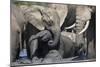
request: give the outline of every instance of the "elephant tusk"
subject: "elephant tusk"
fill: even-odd
[[[90,21],[88,20],[86,23],[86,24],[82,31],[77,34],[79,35],[85,32],[87,29],[89,25]]]
[[[75,22],[74,24],[68,27],[65,27],[66,31],[68,29],[70,29],[75,27]]]

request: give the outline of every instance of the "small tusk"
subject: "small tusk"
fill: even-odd
[[[75,22],[74,24],[68,27],[65,27],[65,29],[70,29],[74,27],[75,27]]]
[[[90,21],[88,20],[86,23],[86,24],[82,31],[77,34],[79,35],[85,32],[87,29],[89,25]]]

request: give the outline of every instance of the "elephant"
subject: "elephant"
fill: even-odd
[[[41,19],[40,19],[42,17],[42,20],[45,20],[46,19],[47,22],[50,22],[48,21],[48,17],[47,16],[48,16],[48,12],[47,12],[47,9],[45,10],[46,7],[42,7],[42,8],[40,8],[40,6],[38,6],[38,8],[40,9],[40,12],[38,10],[35,10],[35,9],[31,9],[29,11],[33,10],[33,12],[32,12],[33,14],[32,15],[34,15],[33,18],[34,19],[34,17],[36,17],[36,15],[35,14],[38,14],[39,17],[39,21],[40,23],[43,23],[44,26],[46,26],[49,31],[49,28],[48,25],[50,25],[50,23],[43,23],[43,22],[40,22],[41,21]],[[61,19],[61,17],[63,17],[63,20],[64,20],[65,17],[61,16],[60,11],[58,10],[58,8],[57,8],[59,5],[50,5],[50,6],[52,9],[50,9],[51,11],[54,11],[55,10],[58,13],[58,16],[61,16],[61,17],[59,17]],[[60,29],[59,29],[63,23],[61,23],[61,20],[59,20],[60,22],[57,22],[57,24],[60,24],[60,26],[59,25],[55,25],[55,26],[58,26],[58,31],[57,32],[60,32]],[[33,26],[36,26],[39,29],[39,27],[35,25],[34,23],[38,22],[37,20],[35,21],[35,20],[29,20],[30,21],[29,23],[32,23]],[[66,5],[62,5],[62,6],[65,6],[66,9],[66,11],[68,11],[67,6]],[[56,44],[59,37],[58,38],[56,38]],[[65,15],[67,15],[67,12],[64,12]],[[54,33],[55,35],[54,36],[56,35],[56,36],[58,36],[58,33],[57,34],[55,34],[55,32]],[[25,13],[26,15],[29,15],[27,14],[29,12]],[[43,26],[40,28],[43,29]],[[53,29],[52,29],[53,30],[53,29],[57,29],[53,27]],[[76,12],[80,12],[80,11],[76,11]],[[38,13],[35,13],[35,12],[38,12]],[[43,10],[41,11],[41,9]],[[70,27],[68,27],[66,29]],[[46,16],[45,13],[46,13]],[[74,24],[75,27],[75,24]],[[37,9],[37,7],[36,8]],[[77,9],[78,9],[78,8]],[[49,11],[49,10],[48,10]],[[57,11],[58,11],[58,12]],[[52,12],[53,13],[53,12]],[[63,21],[62,21],[63,22]],[[54,39],[55,39],[55,38]],[[54,41],[55,42],[55,41]]]
[[[33,46],[30,52],[32,53],[31,58],[33,58],[34,56],[42,57],[43,58],[48,51],[49,48],[48,48],[48,45],[46,45],[46,44],[52,43],[53,42],[51,33],[48,30],[44,30],[36,34],[36,35],[33,35],[29,38],[29,43],[28,43],[29,45]],[[47,47],[44,50],[44,47]],[[44,53],[44,54],[41,54],[41,53]],[[36,40],[38,40],[37,42]],[[34,42],[36,42],[35,44]],[[43,47],[43,50],[42,47]],[[47,50],[46,49],[47,48]],[[42,52],[40,53],[40,52]],[[37,53],[35,54],[35,53]],[[45,44],[45,45],[44,45]],[[40,51],[41,50],[41,51]],[[45,52],[46,52],[46,53]],[[40,53],[40,54],[39,54]]]
[[[60,20],[58,19],[60,19],[57,13],[54,9],[50,8],[48,9],[42,10],[41,13],[43,22],[45,26],[45,29],[49,30],[53,35],[53,43],[51,44],[48,45],[55,46],[56,46],[59,41],[60,37]]]
[[[61,30],[59,29],[60,28],[60,25],[59,24],[60,24],[60,20],[58,20],[59,18],[57,19],[57,22],[55,24],[57,23],[57,25],[55,25],[55,27],[51,26],[51,28],[49,28],[49,26],[47,26],[47,30],[51,31],[52,32],[53,36],[56,36],[54,37],[55,40],[52,41],[57,42],[53,44],[53,45],[51,44],[52,47],[54,47],[55,45],[58,45],[59,46],[57,50],[59,51],[59,52],[63,58],[66,58],[66,57],[73,56],[74,53],[74,43],[72,42],[72,40],[67,37],[63,36],[61,33],[63,33],[63,32],[61,32]],[[43,16],[43,20],[45,20],[45,22],[47,22],[49,24],[48,22],[50,22],[50,21],[48,21],[48,15],[47,16],[45,15]],[[43,15],[44,11],[41,11]],[[50,14],[48,12],[46,14]],[[52,27],[54,30],[52,30]],[[52,18],[50,18],[52,20]],[[53,18],[55,20],[55,18]],[[55,33],[57,33],[55,34]],[[45,10],[46,11],[46,10]],[[48,10],[47,11],[48,11]],[[54,14],[53,14],[54,15]],[[54,24],[53,24],[54,25]],[[56,27],[56,28],[55,28]],[[48,28],[49,28],[49,29]],[[58,31],[57,31],[58,30]],[[54,32],[54,33],[53,32]],[[54,46],[53,45],[54,45]],[[70,52],[71,52],[71,53]]]
[[[43,10],[42,11],[40,10],[40,12],[42,16],[42,20],[46,30],[48,30],[49,32],[53,34],[52,38],[53,40],[51,40],[48,42],[48,44],[50,47],[53,47],[56,46],[59,41],[60,38],[60,24],[57,23],[61,21],[58,20],[59,19],[59,17],[56,12],[55,10],[52,9],[50,7],[49,9],[47,8],[45,10]],[[39,37],[43,35],[40,33],[40,34],[36,34],[39,35]],[[36,47],[32,47],[36,49]],[[48,11],[46,11],[48,9]],[[48,16],[47,14],[49,14]],[[45,38],[46,39],[47,37]],[[45,35],[45,36],[47,36]],[[31,39],[31,38],[30,38]],[[43,38],[42,39],[43,39]],[[33,52],[34,52],[34,51]]]
[[[51,48],[58,46],[57,51],[58,49],[58,51],[61,55],[63,58],[67,58],[71,56],[74,56],[75,48],[77,47],[79,48],[81,43],[84,44],[84,36],[83,36],[88,27],[90,23],[89,22],[91,18],[91,13],[92,11],[90,7],[86,6],[72,5],[74,6],[68,5],[51,4],[48,7],[36,5],[28,6],[22,6],[18,7],[22,10],[23,18],[25,19],[26,25],[25,23],[26,27],[25,34],[26,40],[25,38],[26,42],[26,47],[30,47],[27,49],[29,50],[31,59],[33,58],[32,55],[34,55],[36,50],[38,47],[38,40],[37,38],[41,36],[44,33],[40,33],[43,32],[45,29],[47,34],[47,37],[43,36],[45,38],[43,39],[41,40],[44,41],[45,41],[45,39],[48,39],[46,40],[48,42],[48,43],[46,47],[45,46],[45,51],[48,46]],[[72,15],[77,15],[75,16],[70,16],[75,18],[76,19],[72,19],[69,23],[74,22],[74,24],[68,27],[65,27],[66,25],[64,27],[65,30],[71,29],[75,31],[70,33],[72,33],[72,36],[69,36],[68,32],[66,32],[63,30],[61,28],[64,23],[67,23],[66,18],[67,17],[68,17],[70,11],[74,13],[70,13]],[[83,45],[81,49],[79,50],[80,52],[85,51],[86,51],[86,45]],[[34,38],[35,34],[37,37],[35,39]],[[29,44],[29,43],[31,39],[31,44]],[[49,41],[48,41],[49,39],[48,38],[52,39]],[[37,36],[38,34],[40,36]],[[71,6],[70,8],[68,7]],[[23,26],[22,28],[24,28]],[[80,37],[80,41],[79,39]],[[34,39],[33,41],[32,39]],[[69,18],[70,20],[70,17]],[[74,20],[76,21],[73,21]],[[31,31],[28,31],[29,30]],[[49,36],[51,37],[48,37]]]
[[[28,22],[29,20],[29,24],[30,23],[38,29],[40,30],[40,31],[45,29],[46,27],[48,28],[50,28],[50,29],[52,32],[53,32],[55,41],[54,42],[52,45],[57,43],[58,39],[59,41],[59,35],[61,34],[57,34],[60,32],[60,28],[63,23],[64,19],[67,14],[67,5],[51,4],[53,5],[49,5],[49,7],[47,7],[36,5],[32,5],[31,7],[23,6],[23,5],[19,7],[23,10],[23,12],[25,17]],[[50,15],[54,15],[55,16],[50,16],[52,20],[53,19],[54,20],[55,19],[57,20],[54,21],[54,25],[51,27],[52,28],[46,26],[49,26],[48,24],[53,24],[51,23],[46,23],[48,22],[43,23],[45,22],[41,20],[45,19],[47,20],[45,21],[50,21],[46,19],[48,18],[50,18],[46,16],[45,13],[48,14],[50,14],[48,12],[49,10],[52,14]],[[58,7],[60,7],[64,10],[62,12]],[[48,8],[48,11],[45,11],[47,10]],[[55,18],[60,18],[58,19]]]
[[[72,56],[73,53],[73,50],[72,49],[73,49],[73,47],[74,45],[73,42],[71,41],[71,39],[69,39],[68,37],[61,36],[61,33],[59,28],[60,28],[60,25],[57,25],[59,21],[58,21],[59,18],[56,17],[57,18],[57,21],[55,20],[55,18],[52,19],[52,18],[49,18],[49,15],[46,14],[49,14],[49,11],[48,11],[49,9],[47,10],[48,12],[46,13],[46,10],[45,11],[42,10],[41,12],[41,15],[43,15],[42,19],[44,22],[46,27],[46,30],[50,31],[51,33],[55,37],[53,38],[54,39],[52,43],[46,45],[49,45],[50,47],[54,47],[58,45],[60,45],[59,48],[57,49],[60,53],[62,55],[62,57],[68,57],[67,55],[68,55],[68,54],[72,50],[71,54],[69,56],[71,55]],[[41,36],[42,34],[37,34],[36,36],[33,35],[33,37],[30,38],[30,40],[35,39],[37,37],[37,35],[39,36]],[[56,43],[53,43],[53,42],[56,42]],[[54,23],[56,21],[56,23]],[[52,26],[55,25],[55,26]],[[36,50],[36,47],[35,47]],[[56,28],[55,27],[56,26]],[[49,27],[51,27],[49,28]],[[60,42],[60,41],[62,41]],[[53,15],[54,15],[54,14]],[[57,24],[56,23],[57,23]],[[55,39],[56,39],[56,40]],[[60,44],[59,44],[60,43]],[[69,47],[69,48],[68,48]],[[66,49],[67,48],[67,49]]]
[[[75,32],[76,32],[76,42],[79,47],[81,44],[83,47],[79,50],[81,54],[82,53],[82,56],[84,55],[86,57],[87,56],[87,44],[86,44],[86,36],[85,36],[85,30],[87,30],[87,28],[89,27],[89,24],[90,24],[90,19],[91,19],[91,12],[92,10],[88,6],[77,6],[77,8],[76,8],[76,27],[75,27]],[[86,27],[87,27],[86,29],[84,27],[85,24],[87,25]],[[84,28],[84,29],[83,28]],[[83,30],[82,29],[83,29]],[[84,29],[85,29],[85,30]],[[82,30],[82,31],[81,30]],[[81,32],[80,31],[81,31]],[[80,33],[79,32],[80,32]],[[79,40],[80,39],[80,40]]]
[[[31,24],[41,31],[42,30],[45,28],[49,28],[47,29],[50,30],[54,35],[54,39],[53,37],[54,40],[52,44],[50,45],[54,45],[57,44],[60,36],[60,22],[59,17],[55,9],[51,8],[46,7],[48,8],[42,6],[34,5],[30,7],[29,6],[27,10],[27,6],[22,7],[24,6],[19,7],[23,10],[24,17],[26,18],[27,22],[31,23]],[[50,20],[52,22],[48,23],[47,23],[49,20],[48,20],[46,19],[50,17],[48,17],[44,14],[49,14],[52,13],[50,14],[55,16],[50,16],[51,19],[53,19],[53,21]],[[51,25],[49,24],[52,24],[51,27],[47,27],[47,26]],[[44,18],[47,22],[45,22],[43,20]],[[49,11],[51,13],[46,13]],[[49,9],[48,10],[48,11],[45,10]],[[37,16],[38,14],[38,18]],[[55,19],[57,20],[54,20]]]
[[[25,35],[25,31],[26,29],[25,28],[28,23],[28,22],[30,18],[28,19],[27,20],[28,16],[27,18],[25,14],[26,14],[28,13],[24,13],[24,11],[20,8],[18,7],[20,6],[16,6],[17,5],[13,4],[11,6],[12,9],[11,10],[11,54],[12,58],[11,56],[11,62],[13,58],[15,62],[17,56],[17,58],[17,60],[19,56],[17,55],[21,55],[20,54],[21,51],[23,54],[23,50],[24,48],[26,53],[27,52],[26,48],[27,49],[26,41],[25,37],[27,37],[23,35]],[[39,21],[35,18],[33,17],[34,20],[32,22],[30,19],[30,23],[34,25],[35,23],[34,24],[35,20],[37,24],[39,22],[41,21]],[[41,29],[38,25],[37,28],[38,28]],[[27,8],[27,6],[24,7]],[[37,12],[39,12],[38,9]],[[33,12],[34,14],[36,13],[34,12]],[[40,24],[39,24],[40,26],[42,25]],[[37,9],[36,7],[35,9]],[[35,29],[37,30],[39,29]]]
[[[18,59],[17,55],[20,49],[21,51],[22,49],[22,38],[21,38],[22,36],[22,32],[24,28],[25,20],[22,12],[21,11],[16,5],[12,4],[11,5],[11,63],[13,60],[14,62],[17,56]],[[16,51],[17,51],[17,52],[16,53]]]
[[[91,52],[93,49],[94,51],[93,46],[92,48],[88,47],[89,46],[86,46],[90,44],[88,43],[87,43],[87,39],[91,39],[89,38],[91,37],[87,36],[88,35],[86,34],[90,35],[89,32],[87,33],[87,31],[89,31],[91,32],[91,29],[93,29],[92,27],[90,30],[90,27],[91,23],[95,23],[95,20],[94,22],[90,22],[92,21],[90,20],[94,18],[91,18],[94,11],[94,9],[92,9],[96,7],[90,8],[92,7],[88,6],[84,6],[80,5],[82,6],[77,5],[76,8],[76,23],[69,27],[64,28],[67,29],[69,29],[74,28],[75,34],[74,33],[75,40],[76,44],[77,42],[76,47],[82,46],[81,47],[79,51],[81,53],[85,53],[82,55],[86,55],[83,57],[88,57],[88,54],[89,56],[88,51],[89,48],[89,50],[90,52],[89,53]],[[94,34],[93,31],[92,34]],[[92,46],[94,45],[90,45]],[[90,49],[92,50],[90,51]],[[82,56],[81,54],[80,56]],[[95,17],[95,16],[94,15],[94,17]],[[70,35],[69,34],[69,36],[70,36]],[[89,40],[88,41],[89,42]]]
[[[30,37],[29,42],[31,45],[34,44],[34,39],[39,39],[39,40],[42,40],[42,42],[41,41],[38,41],[38,43],[41,43],[38,45],[37,44],[35,45],[33,50],[36,49],[35,53],[36,55],[34,55],[33,60],[34,61],[34,57],[37,57],[37,58],[43,58],[43,57],[46,58],[46,55],[49,54],[49,51],[51,51],[54,50],[54,52],[55,52],[55,50],[59,53],[60,56],[61,56],[61,58],[67,58],[72,56],[74,56],[74,44],[73,41],[69,38],[63,35],[62,33],[61,37],[60,37],[59,44],[56,45],[59,45],[57,49],[57,46],[56,46],[56,49],[55,46],[53,46],[51,47],[51,45],[49,45],[49,43],[53,43],[53,40],[51,41],[52,38],[51,37],[52,34],[49,31],[45,30],[38,33],[39,34],[33,35]],[[46,53],[43,52],[41,52],[42,50],[45,50]],[[44,60],[45,63],[47,61],[47,59]],[[44,41],[44,44],[42,44],[43,41]],[[44,45],[46,48],[43,47]],[[43,49],[41,49],[43,47]],[[41,50],[41,51],[38,50]],[[48,42],[46,43],[46,42]],[[43,53],[41,54],[41,53]],[[55,54],[57,54],[55,53]],[[38,55],[38,54],[40,54]],[[44,55],[44,54],[46,54]],[[49,57],[48,57],[50,59]],[[69,47],[69,48],[68,48]],[[67,48],[67,49],[66,48]],[[39,52],[38,52],[39,51]],[[34,53],[34,52],[33,52]],[[51,58],[52,59],[52,58]],[[56,60],[55,61],[56,61]]]
[[[84,34],[86,30],[88,29],[90,23],[90,19],[91,19],[91,12],[92,12],[92,9],[89,6],[79,6],[78,4],[77,6],[71,6],[71,5],[68,5],[71,6],[71,8],[69,7],[70,9],[73,9],[73,12],[75,10],[76,13],[75,13],[76,17],[74,16],[76,20],[75,23],[71,26],[65,28],[65,29],[73,28],[74,27],[74,32],[75,32],[74,37],[75,39],[74,40],[75,40],[76,45],[74,45],[79,48],[82,45],[82,48],[79,50],[81,52],[82,51],[84,52],[85,51],[85,53],[87,53],[87,44],[85,42],[86,41],[86,38],[84,38]],[[63,32],[60,32],[63,33]],[[74,8],[76,8],[74,9]],[[67,36],[68,37],[68,35]],[[68,15],[68,14],[67,14]],[[73,14],[74,15],[74,14]],[[80,40],[79,40],[80,39]],[[67,48],[67,47],[66,48]]]

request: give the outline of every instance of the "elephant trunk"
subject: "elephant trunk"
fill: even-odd
[[[57,46],[58,43],[60,39],[60,34],[61,36],[60,31],[60,29],[56,28],[58,29],[51,29],[51,33],[53,34],[53,41],[51,41],[53,42],[49,41],[48,44],[50,47],[54,47]]]
[[[60,38],[60,31],[61,33],[60,28],[60,16],[59,18],[58,14],[55,9],[50,8],[48,9],[43,10],[41,11],[40,9],[41,16],[42,14],[42,19],[44,23],[46,29],[50,31],[52,35],[52,39],[49,41],[48,40],[48,44],[50,47],[54,47],[57,46]]]

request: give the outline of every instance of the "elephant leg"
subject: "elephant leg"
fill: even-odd
[[[51,39],[52,39],[52,37],[51,33],[47,30],[44,30],[40,32],[35,35],[33,35],[29,38],[29,42],[35,39],[36,39],[40,38],[42,41],[47,41]]]
[[[19,44],[20,42],[20,50],[22,50],[22,33],[20,31],[19,36],[19,42],[20,40]]]
[[[60,46],[58,50],[61,56],[63,57],[64,55],[64,44],[62,39],[60,37]]]
[[[35,54],[36,50],[38,46],[38,40],[36,39],[32,41],[30,45],[30,52],[31,60]]]
[[[11,38],[11,62],[17,61],[16,60],[18,57],[19,46],[19,42],[18,33],[17,32],[13,32],[12,30],[11,35],[12,35]]]
[[[74,47],[78,48],[77,52],[77,56],[78,54],[81,59],[85,59],[87,55],[87,44],[85,38],[84,39],[83,35],[80,35],[76,36],[76,46]]]
[[[62,58],[66,58],[69,57],[74,56],[74,46],[75,46],[72,40],[70,39],[66,36],[61,35],[60,40],[60,44],[59,53],[64,57]]]

